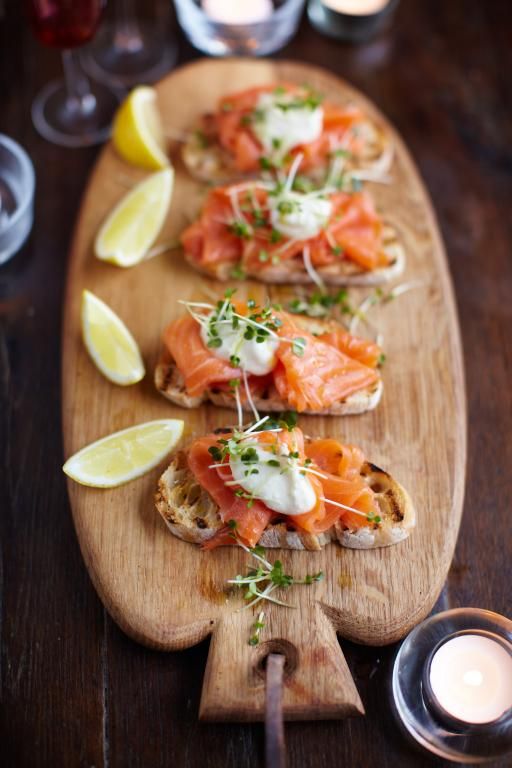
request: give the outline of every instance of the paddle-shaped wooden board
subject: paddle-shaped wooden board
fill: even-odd
[[[264,699],[263,657],[273,649],[286,653],[284,711],[287,719],[340,717],[363,711],[335,635],[368,644],[385,644],[399,639],[430,611],[443,584],[453,552],[461,514],[465,466],[465,396],[459,332],[445,256],[429,199],[402,141],[375,108],[347,84],[322,71],[297,63],[241,60],[201,61],[174,72],[157,86],[160,108],[168,131],[185,132],[222,94],[257,84],[281,80],[307,82],[334,101],[359,103],[388,128],[396,149],[391,185],[370,185],[380,207],[399,232],[408,255],[404,280],[420,280],[422,285],[385,306],[374,315],[385,338],[384,397],[377,410],[350,419],[311,417],[300,420],[306,433],[340,437],[363,448],[370,460],[388,470],[409,490],[417,509],[418,525],[410,539],[394,547],[373,551],[347,550],[334,543],[321,552],[278,552],[286,571],[298,576],[322,570],[326,578],[310,587],[293,587],[285,596],[296,609],[268,605],[259,647],[248,646],[253,611],[239,611],[243,597],[226,593],[226,580],[247,569],[248,557],[234,546],[207,553],[170,535],[154,508],[153,496],[160,469],[115,490],[96,490],[69,483],[74,519],[83,555],[100,597],[119,626],[138,641],[167,651],[185,648],[213,633],[201,705],[201,717],[212,719],[252,720],[262,718]],[[204,295],[205,280],[184,264],[180,251],[164,254],[126,271],[99,262],[92,256],[93,238],[108,211],[144,173],[125,164],[109,144],[100,156],[83,201],[71,251],[63,338],[64,441],[66,457],[95,439],[132,424],[161,417],[180,417],[186,421],[186,439],[234,421],[233,412],[209,407],[188,411],[173,406],[155,391],[152,378],[164,326],[182,310],[176,301]],[[125,389],[107,382],[94,367],[81,343],[80,302],[84,287],[99,295],[125,320],[139,342],[149,372],[142,383]],[[196,213],[205,188],[188,177],[176,153],[176,182],[171,212],[159,241],[174,240]],[[225,288],[210,281],[207,291]],[[261,298],[261,286],[252,291]]]

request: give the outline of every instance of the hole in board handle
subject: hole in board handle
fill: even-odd
[[[258,677],[265,681],[267,657],[272,653],[284,655],[285,659],[283,674],[284,679],[290,677],[298,667],[298,652],[296,647],[290,642],[284,639],[277,638],[262,642],[256,647],[257,658],[254,665],[254,669]]]

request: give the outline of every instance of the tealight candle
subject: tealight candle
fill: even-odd
[[[202,7],[205,13],[214,21],[220,23],[238,25],[242,25],[258,23],[266,20],[271,16],[274,10],[272,0],[202,0]]]
[[[397,4],[399,0],[309,0],[308,7],[308,13],[310,20],[315,27],[326,34],[343,40],[358,41],[366,40],[376,33],[382,26]]]
[[[323,5],[335,11],[352,15],[369,15],[381,11],[391,0],[321,0]]]
[[[466,723],[477,724],[488,723],[498,719],[512,706],[512,658],[511,649],[484,634],[460,634],[447,640],[434,652],[430,662],[429,679],[432,694],[439,705],[451,716]]]
[[[512,752],[512,621],[491,611],[472,608],[459,608],[433,615],[418,625],[403,642],[396,656],[393,668],[392,689],[395,714],[406,733],[427,750],[445,759],[465,763],[479,763]]]

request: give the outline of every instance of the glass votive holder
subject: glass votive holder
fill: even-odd
[[[283,47],[297,31],[305,0],[236,0],[174,0],[178,19],[181,26],[190,42],[198,49],[211,56],[223,56],[240,55],[259,56],[269,54]]]
[[[308,17],[313,26],[323,33],[331,37],[350,42],[363,42],[370,39],[382,29],[397,6],[399,0],[309,0],[308,7]]]
[[[33,208],[35,184],[35,177],[33,165],[24,149],[18,144],[4,134],[0,134],[0,264],[4,263],[16,253],[22,246],[30,233],[33,222]]]
[[[403,642],[395,658],[392,679],[392,693],[396,715],[403,728],[416,742],[429,751],[447,760],[469,764],[495,759],[512,751],[512,621],[491,611],[463,607],[432,616],[417,626]]]

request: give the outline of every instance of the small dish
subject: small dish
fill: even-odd
[[[4,134],[0,134],[0,265],[12,257],[22,246],[26,240],[31,230],[33,222],[33,210],[35,183],[35,175],[32,163],[24,149],[13,140]]]

